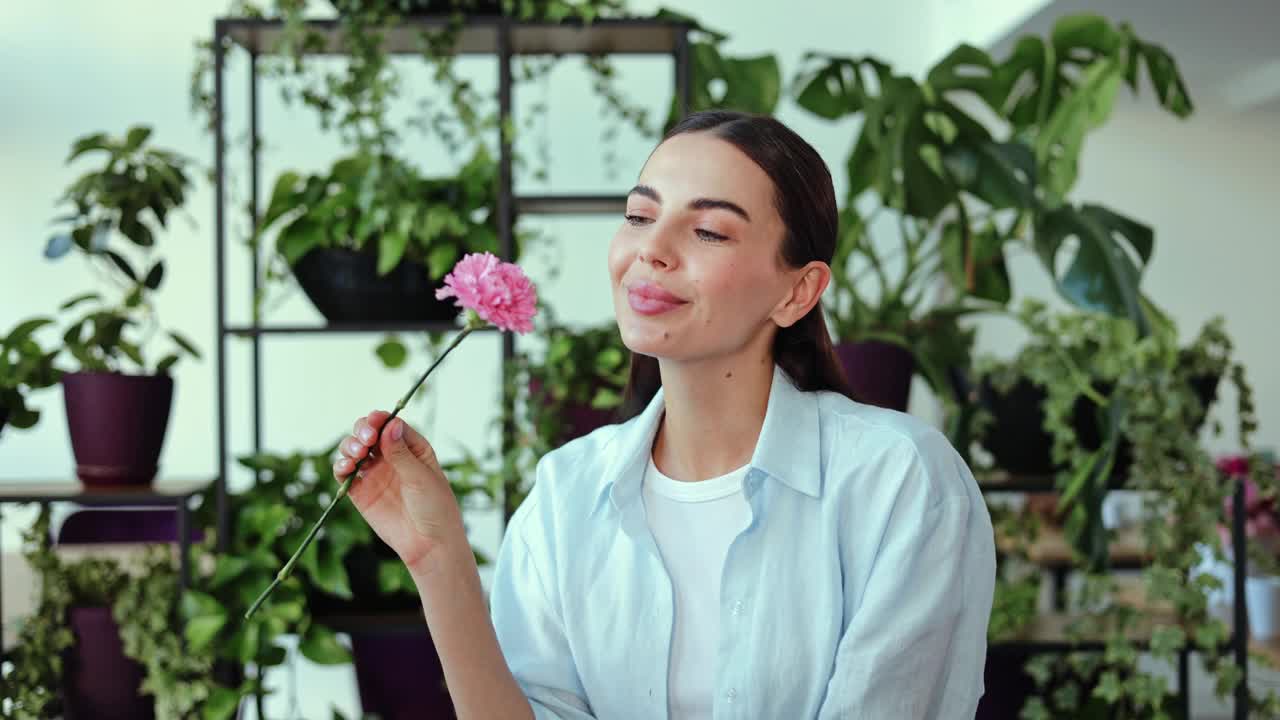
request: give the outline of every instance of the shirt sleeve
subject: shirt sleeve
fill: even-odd
[[[594,720],[566,636],[560,606],[541,572],[537,557],[519,529],[532,505],[530,496],[522,505],[504,535],[495,565],[490,600],[491,616],[499,643],[510,670],[527,697],[537,720]]]
[[[988,510],[977,493],[952,493],[931,501],[925,463],[917,461],[908,471],[907,481],[895,501],[861,601],[840,640],[833,672],[818,717],[822,720],[867,720],[889,718],[913,720],[972,720],[984,690],[983,676],[987,646],[986,636],[995,581],[995,549]],[[975,482],[958,457],[948,464],[967,482]]]

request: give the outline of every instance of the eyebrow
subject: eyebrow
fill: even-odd
[[[706,198],[697,198],[689,203],[688,207],[693,210],[722,209],[730,211],[740,216],[750,223],[750,217],[746,210],[739,205],[729,200]],[[657,190],[648,185],[638,184],[628,192],[628,197],[634,194],[641,195],[661,204],[661,197]]]

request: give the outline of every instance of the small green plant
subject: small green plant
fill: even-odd
[[[0,338],[0,426],[8,425],[20,429],[29,429],[39,421],[40,412],[28,406],[27,400],[31,393],[57,384],[62,372],[56,368],[54,362],[59,350],[44,351],[34,336],[37,330],[54,322],[51,318],[37,317],[20,323]]]
[[[91,307],[70,322],[63,337],[65,348],[85,371],[122,372],[131,364],[144,372],[167,373],[184,354],[199,358],[195,345],[177,331],[166,332],[174,347],[154,365],[145,358],[147,344],[160,327],[152,296],[161,286],[166,271],[163,260],[153,258],[158,237],[167,229],[171,214],[183,205],[191,186],[185,171],[189,161],[172,151],[147,147],[152,130],[145,126],[133,126],[122,139],[99,133],[77,138],[66,162],[70,163],[85,155],[101,157],[103,165],[80,176],[66,190],[60,202],[71,206],[71,211],[55,220],[64,228],[50,238],[45,247],[45,257],[57,260],[76,250],[119,296],[109,299],[97,291],[76,295],[61,306],[60,311]],[[128,258],[131,253],[137,256],[132,263]]]

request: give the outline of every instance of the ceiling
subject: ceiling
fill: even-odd
[[[1231,113],[1280,113],[1280,0],[1053,0],[994,40],[991,48],[998,57],[1008,51],[1016,37],[1029,33],[1047,35],[1057,18],[1072,13],[1091,12],[1103,15],[1114,21],[1129,21],[1140,38],[1166,48],[1178,64],[1198,111],[1209,110]]]

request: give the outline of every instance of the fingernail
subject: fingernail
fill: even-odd
[[[363,442],[368,443],[372,441],[374,437],[374,434],[371,428],[367,427],[362,427],[359,432],[359,436]]]
[[[398,419],[397,419],[394,420],[390,429],[391,439],[394,441],[400,441],[403,435],[404,422]]]

